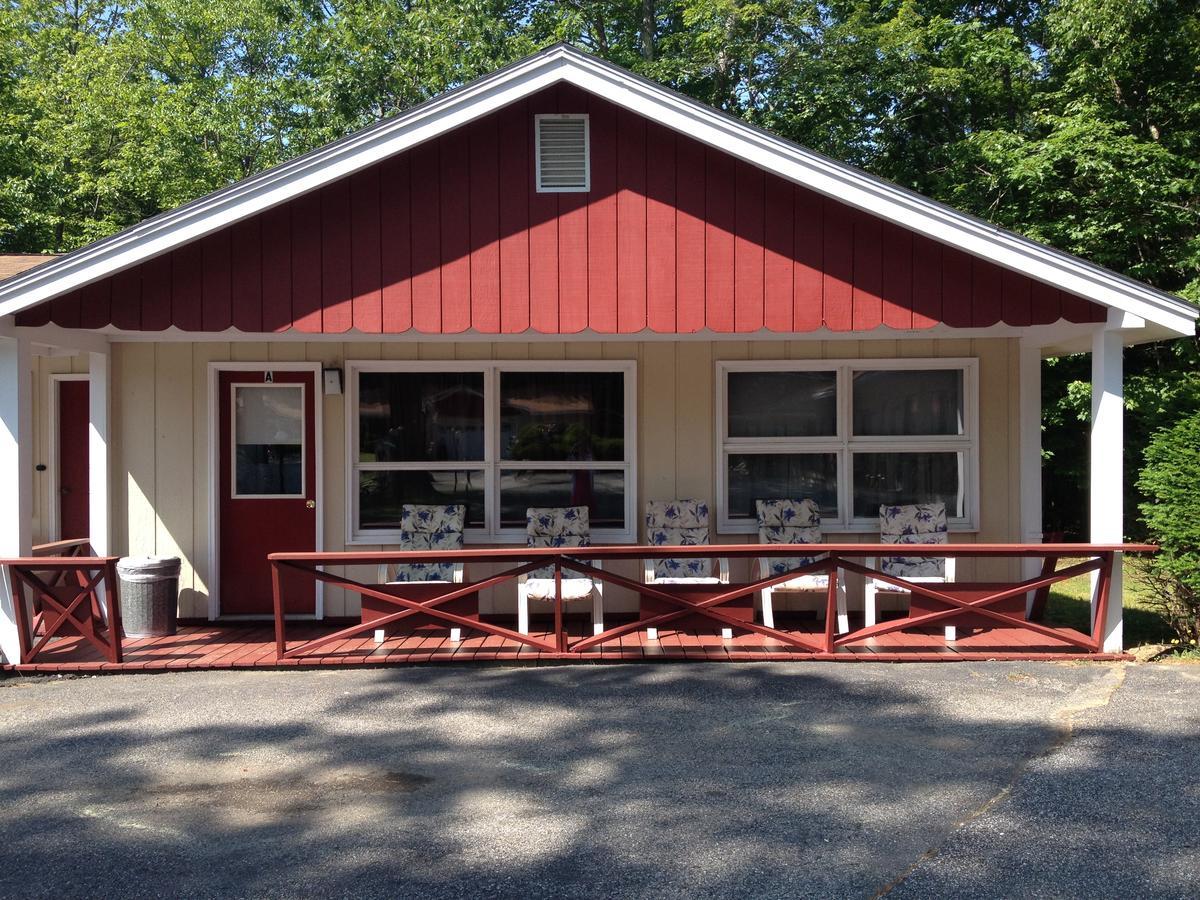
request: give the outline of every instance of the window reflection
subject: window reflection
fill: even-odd
[[[421,461],[482,461],[484,457],[484,389],[482,373],[408,373],[364,372],[359,375],[359,462]]]
[[[620,461],[624,459],[624,378],[619,372],[503,372],[500,376],[500,428],[501,458],[516,461]]]
[[[837,456],[833,453],[813,454],[730,454],[728,458],[727,480],[730,518],[756,518],[755,500],[812,498],[818,503],[823,517],[834,519],[838,518],[837,481]]]

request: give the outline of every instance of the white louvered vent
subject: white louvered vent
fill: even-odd
[[[587,192],[590,187],[588,127],[588,116],[580,114],[536,115],[536,172],[538,192]]]

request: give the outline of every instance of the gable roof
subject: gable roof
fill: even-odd
[[[1001,228],[802,147],[563,43],[558,44],[349,136],[129,228],[0,283],[0,316],[13,314],[178,247],[460,127],[484,115],[560,82],[567,82],[775,174],[878,217],[1157,326],[1168,335],[1193,335],[1200,310],[1179,298]]]
[[[35,267],[51,259],[57,258],[57,254],[9,253],[0,253],[0,282]]]

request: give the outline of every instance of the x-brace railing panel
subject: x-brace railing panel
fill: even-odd
[[[903,555],[918,557],[1042,558],[1041,576],[1011,584],[997,584],[980,598],[964,599],[954,595],[954,585],[908,580],[866,566],[856,560],[898,552],[891,545],[859,544],[648,546],[596,546],[585,548],[504,548],[446,551],[368,552],[271,554],[278,658],[291,659],[418,615],[522,644],[552,655],[566,657],[581,654],[642,629],[657,628],[696,615],[721,626],[750,631],[807,653],[832,653],[855,642],[901,630],[951,621],[965,615],[977,616],[1007,627],[1016,627],[1093,652],[1100,651],[1116,553],[1155,553],[1156,546],[1139,544],[958,544],[904,545]],[[806,566],[739,584],[697,586],[697,592],[717,591],[702,599],[683,596],[602,568],[597,562],[676,558],[822,557]],[[280,570],[292,570],[396,607],[395,611],[292,647],[288,647]],[[553,638],[549,641],[439,608],[452,601],[550,565],[556,582]],[[562,581],[565,569],[667,605],[669,609],[570,642],[563,622]],[[825,632],[818,636],[797,633],[737,618],[722,606],[806,574],[827,574]],[[839,635],[835,633],[837,592],[843,572],[886,583],[943,605],[945,609],[895,619]],[[515,565],[476,583],[449,583],[433,598],[426,592],[420,599],[404,596],[403,585],[389,585],[389,590],[321,570],[322,566],[375,565],[385,563],[506,563]],[[1098,572],[1094,621],[1091,637],[1069,629],[1053,628],[992,608],[1013,596],[1048,590],[1050,586],[1088,572]],[[1058,559],[1082,557],[1087,560],[1056,571]]]
[[[110,662],[122,662],[122,640],[116,557],[44,556],[0,560],[0,566],[6,569],[13,589],[14,609],[22,664],[33,663],[54,637],[82,636]],[[95,614],[95,592],[103,584],[108,600],[108,621],[99,620]],[[30,616],[27,609],[27,595],[41,611]],[[67,584],[72,575],[78,584]]]

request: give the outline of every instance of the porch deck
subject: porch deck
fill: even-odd
[[[656,642],[648,640],[644,629],[621,636],[620,646],[600,645],[592,652],[552,653],[482,632],[464,631],[462,641],[452,644],[446,628],[393,637],[377,645],[370,635],[344,641],[302,657],[276,659],[274,625],[265,622],[258,626],[213,624],[183,626],[174,637],[125,638],[122,662],[112,663],[80,636],[57,639],[42,651],[37,662],[3,667],[19,674],[96,674],[102,672],[155,672],[179,670],[318,668],[332,665],[385,666],[437,664],[508,663],[523,665],[575,663],[825,661],[850,662],[945,662],[998,660],[1120,660],[1127,656],[1092,652],[1018,628],[993,628],[960,634],[957,641],[948,646],[940,627],[892,632],[849,644],[831,653],[812,653],[751,632],[726,640],[710,631],[662,629]],[[810,616],[780,614],[778,626],[786,633],[819,638],[823,626]],[[289,638],[307,642],[338,630],[338,625],[305,625],[289,627]],[[564,624],[571,640],[582,639],[589,624],[583,619],[569,618]],[[553,624],[534,621],[530,637],[544,641],[553,639]],[[614,626],[635,619],[614,617]]]

